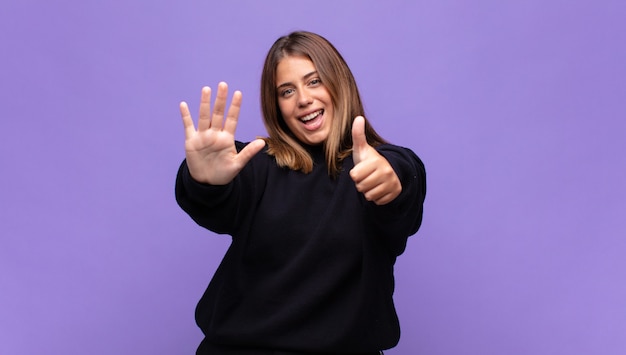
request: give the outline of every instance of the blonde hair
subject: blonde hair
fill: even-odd
[[[268,154],[274,156],[279,166],[307,173],[313,170],[313,161],[309,153],[287,126],[278,107],[276,81],[276,69],[282,59],[289,56],[300,56],[308,58],[314,65],[323,84],[329,92],[335,111],[330,132],[324,144],[325,157],[329,175],[336,176],[341,170],[341,162],[352,152],[352,122],[355,117],[364,115],[364,111],[354,76],[343,58],[333,45],[320,35],[304,31],[298,31],[279,38],[270,49],[266,57],[261,79],[261,105],[264,123],[269,135],[265,140],[268,145]],[[376,146],[386,143],[365,118],[365,134],[369,145]]]

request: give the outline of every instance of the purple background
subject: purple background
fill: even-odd
[[[626,96],[626,6],[623,1],[479,0],[283,2],[279,1],[8,0],[1,9],[0,126],[0,354],[192,354],[202,336],[193,321],[193,310],[226,248],[229,238],[216,236],[195,225],[174,203],[174,175],[183,156],[183,131],[178,112],[178,101],[187,100],[195,113],[201,86],[224,80],[245,94],[237,137],[244,141],[265,133],[260,117],[258,85],[264,56],[276,37],[301,28],[325,35],[344,55],[359,82],[369,118],[384,137],[417,151],[427,166],[429,185],[424,224],[398,262],[396,299],[404,332],[399,346],[387,354],[626,354]]]

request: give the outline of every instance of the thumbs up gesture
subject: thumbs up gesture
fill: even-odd
[[[402,190],[402,186],[398,177],[388,161],[371,146],[367,142],[365,134],[365,122],[363,117],[359,116],[354,119],[352,130],[353,150],[353,155],[354,167],[350,170],[350,175],[355,184],[358,191],[364,194],[365,198],[369,201],[373,201],[376,205],[384,205],[392,201],[399,195]]]

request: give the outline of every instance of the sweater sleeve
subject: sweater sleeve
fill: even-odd
[[[250,201],[255,195],[254,162],[249,162],[233,181],[225,185],[212,185],[201,183],[192,179],[185,159],[180,166],[177,175],[175,187],[176,200],[180,207],[199,225],[219,234],[229,234],[234,236],[245,215],[249,211]],[[238,151],[242,149],[245,144],[236,141]]]
[[[382,145],[376,150],[387,159],[396,173],[402,185],[402,191],[398,197],[386,205],[378,206],[372,203],[370,205],[370,213],[376,225],[388,235],[390,246],[395,255],[399,255],[405,250],[407,238],[416,233],[421,225],[423,213],[423,208],[426,192],[426,176],[424,164],[414,152],[407,148],[391,145]]]
[[[227,216],[218,216],[219,212],[218,206],[228,201],[228,197],[233,191],[234,182],[221,186],[217,186],[200,183],[194,180],[190,174],[187,164],[185,159],[180,166],[176,179],[175,192],[176,200],[180,207],[199,225],[220,234],[229,233],[230,230]]]

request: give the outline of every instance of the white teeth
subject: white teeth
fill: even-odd
[[[306,122],[311,120],[315,118],[322,113],[323,110],[320,110],[309,114],[305,116],[300,119],[301,121]]]

